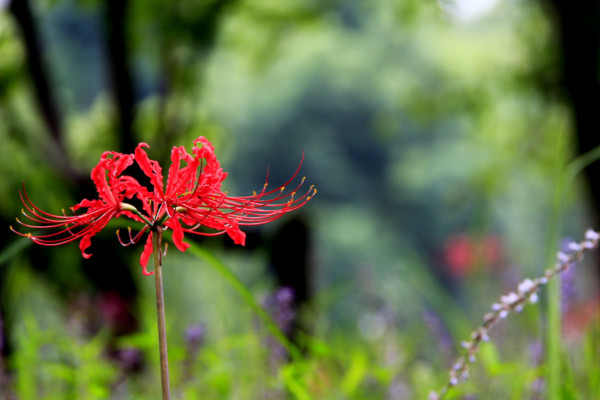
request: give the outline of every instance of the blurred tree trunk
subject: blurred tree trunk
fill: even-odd
[[[20,30],[26,57],[28,70],[32,83],[35,98],[44,123],[52,139],[52,147],[46,153],[50,161],[64,174],[72,179],[77,179],[78,175],[67,161],[63,140],[63,123],[62,116],[59,111],[57,99],[52,89],[49,76],[42,56],[43,52],[40,43],[38,29],[30,7],[29,0],[19,0],[9,2],[9,10]]]
[[[574,2],[566,0],[547,0],[559,42],[561,85],[564,89],[572,109],[578,144],[578,153],[582,154],[592,150],[600,145],[600,1]],[[588,182],[596,218],[594,229],[600,229],[600,162],[596,161],[586,168],[585,172]]]
[[[56,98],[51,88],[50,82],[42,56],[43,52],[40,43],[38,30],[28,0],[9,1],[9,11],[19,29],[26,58],[26,65],[37,107],[41,115],[41,119],[56,146],[54,150],[58,150],[58,154],[51,155],[52,151],[48,151],[51,162],[61,158],[64,160],[64,154],[62,141],[63,125],[61,115],[58,110]],[[10,321],[5,320],[7,313],[7,306],[4,291],[5,276],[8,268],[0,268],[0,317],[2,321],[0,325],[0,355],[4,360],[12,353],[12,342],[9,333],[9,327]],[[3,229],[0,234],[1,243],[10,243],[14,236],[8,229]],[[2,226],[7,226],[15,222],[2,219]],[[7,367],[3,361],[2,368]],[[69,163],[62,162],[61,166]],[[5,372],[0,371],[4,377]]]
[[[117,111],[117,127],[119,142],[119,151],[126,153],[134,152],[136,145],[132,130],[134,115],[134,94],[133,83],[128,61],[129,61],[128,38],[126,31],[126,17],[129,0],[106,0],[106,24],[108,61],[111,73],[112,88]]]
[[[270,255],[269,270],[275,279],[277,289],[273,296],[271,304],[266,304],[268,309],[284,334],[297,345],[303,345],[298,340],[301,333],[309,333],[312,327],[311,322],[302,317],[302,311],[309,303],[312,296],[311,283],[312,274],[311,261],[311,229],[307,221],[300,216],[295,216],[282,225],[275,233],[272,239],[267,243]],[[272,356],[277,358],[277,351],[282,352],[288,360],[290,355],[282,348],[277,345],[272,350]]]
[[[21,33],[27,60],[27,66],[32,80],[37,102],[48,130],[57,143],[61,143],[62,129],[62,118],[58,111],[56,99],[52,91],[43,61],[41,47],[39,43],[37,27],[32,16],[29,0],[19,0],[17,1],[11,1],[9,9],[18,25]]]
[[[72,183],[73,198],[97,198],[96,190],[87,173],[81,174],[74,170],[63,145],[64,131],[64,123],[45,63],[42,56],[44,52],[36,21],[33,15],[28,0],[12,0],[9,8],[20,31],[22,41],[26,54],[27,69],[32,83],[34,97],[46,126],[56,146],[44,150],[41,154],[48,154],[48,163],[56,169],[56,173]],[[88,312],[86,324],[91,334],[108,324],[116,335],[131,332],[138,328],[134,312],[136,303],[137,289],[127,262],[129,257],[115,250],[116,243],[113,236],[109,241],[100,236],[94,239],[92,250],[95,256],[90,259],[82,261],[83,272],[93,288],[94,301]],[[130,79],[123,56],[125,52],[123,32],[125,1],[108,1],[111,5],[110,14],[114,15],[115,23],[111,25],[109,37],[113,67],[120,119],[122,146],[133,151],[131,128],[133,101]],[[47,280],[65,300],[77,301],[78,295],[89,296],[85,288],[74,286],[73,282],[61,281],[48,268],[51,257],[47,254],[54,249],[39,247],[34,251],[28,252],[33,268]],[[0,348],[1,352],[6,355],[10,353],[9,320],[1,328],[0,334],[3,344]],[[3,242],[8,244],[10,232],[7,228],[0,237],[7,236]],[[5,304],[0,304],[0,311],[5,315]],[[2,283],[6,281],[0,278],[0,295],[2,292]]]
[[[270,266],[279,286],[293,289],[295,309],[307,304],[311,297],[310,278],[311,280],[310,239],[310,227],[305,220],[298,216],[296,216],[284,224],[277,232],[270,244]]]
[[[161,70],[159,96],[159,116],[158,133],[155,145],[167,152],[176,136],[183,131],[191,130],[193,121],[186,121],[184,114],[173,114],[167,115],[167,104],[173,93],[184,93],[191,89],[200,94],[199,87],[203,84],[206,62],[201,63],[197,62],[198,57],[206,61],[215,47],[219,31],[229,8],[235,6],[240,0],[216,0],[207,3],[199,11],[192,7],[192,15],[182,15],[179,7],[172,7],[161,10],[167,20],[174,21],[170,32],[163,30],[159,38],[158,48],[161,56],[160,64]],[[181,46],[189,46],[195,50],[187,57],[178,56],[177,52],[181,53]],[[192,85],[190,75],[194,81]]]

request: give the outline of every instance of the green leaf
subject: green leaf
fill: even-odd
[[[276,323],[272,318],[256,300],[251,292],[235,274],[222,262],[213,254],[207,250],[191,243],[188,251],[202,259],[225,279],[262,321],[271,333],[287,351],[293,359],[297,360],[301,359],[301,355],[296,345],[290,341],[280,329]]]

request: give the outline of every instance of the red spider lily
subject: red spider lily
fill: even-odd
[[[227,175],[222,169],[216,157],[212,144],[204,137],[199,137],[194,141],[193,156],[187,153],[184,147],[174,147],[171,156],[171,163],[165,191],[163,184],[162,169],[156,161],[150,160],[144,149],[150,146],[143,142],[135,149],[135,159],[142,170],[149,178],[154,187],[151,204],[145,204],[145,211],[151,215],[154,221],[164,221],[164,226],[173,229],[173,242],[179,250],[184,251],[190,246],[183,241],[184,233],[211,236],[227,233],[237,244],[245,245],[245,234],[238,226],[265,224],[301,207],[317,192],[312,185],[301,197],[296,197],[296,191],[303,185],[304,177],[294,191],[285,193],[285,186],[294,180],[300,167],[285,185],[267,192],[267,182],[260,193],[242,197],[232,197],[221,190],[221,184]],[[151,232],[145,246],[142,258],[146,263],[153,250]],[[208,232],[201,227],[213,229]]]
[[[226,233],[238,244],[245,245],[245,233],[240,230],[239,226],[265,224],[303,206],[317,192],[312,185],[300,196],[295,195],[304,183],[304,177],[293,191],[286,192],[284,187],[295,179],[302,163],[286,184],[273,190],[267,191],[268,179],[260,193],[242,197],[232,197],[221,190],[221,183],[227,176],[216,157],[212,144],[204,136],[195,139],[192,155],[188,154],[184,147],[173,147],[166,188],[164,188],[162,170],[158,162],[150,159],[144,149],[150,147],[145,143],[140,143],[133,154],[105,152],[91,174],[100,198],[95,200],[84,200],[70,208],[75,215],[55,215],[44,212],[32,203],[23,188],[21,198],[26,210],[22,212],[32,223],[17,221],[28,228],[54,231],[44,234],[22,233],[10,228],[16,233],[42,245],[54,246],[81,239],[80,249],[84,258],[91,257],[84,251],[90,246],[92,237],[106,226],[111,219],[123,215],[146,225],[133,237],[129,234],[129,241],[124,243],[116,231],[122,246],[137,243],[145,233],[149,232],[140,260],[144,275],[153,275],[145,269],[153,250],[153,230],[171,228],[173,241],[178,250],[184,251],[190,246],[183,241],[185,233],[209,236],[214,236]],[[135,161],[149,178],[154,190],[150,192],[131,176],[120,174]],[[124,201],[135,197],[142,202],[142,211]],[[87,209],[82,215],[74,213],[80,209]],[[201,230],[208,227],[211,231]]]
[[[56,215],[45,212],[36,206],[28,197],[24,184],[20,196],[25,208],[21,211],[30,222],[21,221],[17,218],[18,223],[28,228],[52,231],[48,233],[33,234],[17,232],[11,225],[11,230],[19,235],[27,237],[35,243],[48,246],[55,246],[81,239],[79,246],[84,258],[88,258],[92,256],[84,251],[91,245],[91,238],[105,227],[111,219],[124,215],[137,221],[144,222],[140,217],[132,212],[136,209],[122,201],[136,197],[142,200],[149,195],[148,191],[133,178],[127,175],[121,176],[122,172],[135,161],[133,156],[114,152],[104,152],[97,166],[92,169],[91,176],[99,195],[99,199],[91,200],[85,199],[70,208],[74,215],[66,215],[64,208],[61,215]],[[76,214],[77,210],[85,209],[84,214]]]

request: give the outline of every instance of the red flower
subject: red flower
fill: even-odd
[[[444,260],[453,276],[461,278],[477,268],[481,264],[494,266],[501,262],[502,256],[502,246],[497,236],[488,236],[484,238],[472,238],[464,234],[458,234],[448,238],[444,245]]]
[[[11,226],[12,231],[22,236],[28,237],[35,243],[48,246],[55,246],[81,239],[79,246],[84,258],[88,258],[92,255],[85,252],[91,243],[91,238],[105,227],[111,219],[123,215],[138,221],[143,222],[141,218],[131,212],[135,208],[122,202],[126,199],[130,199],[135,196],[142,200],[148,195],[147,190],[140,185],[136,180],[129,176],[121,176],[122,172],[135,161],[133,156],[114,152],[104,152],[97,166],[92,169],[91,176],[99,195],[99,199],[91,200],[85,199],[70,208],[74,215],[67,215],[63,209],[62,215],[56,215],[45,212],[36,206],[28,197],[24,185],[20,195],[25,208],[21,211],[30,222],[17,221],[23,226],[34,229],[51,230],[50,233],[31,234],[18,232]],[[85,209],[84,213],[77,215],[76,211]]]
[[[188,154],[184,147],[173,147],[166,188],[164,188],[162,170],[158,162],[150,159],[144,149],[150,147],[145,143],[140,143],[133,154],[128,155],[114,152],[105,152],[91,174],[100,198],[92,201],[85,199],[71,209],[75,215],[55,215],[44,212],[32,203],[23,188],[21,199],[25,207],[24,214],[32,223],[16,220],[25,227],[52,231],[46,234],[21,233],[11,228],[15,233],[29,238],[36,243],[49,246],[58,245],[81,239],[80,248],[85,259],[91,257],[84,251],[90,246],[92,237],[103,228],[111,219],[123,215],[146,225],[126,243],[119,239],[122,245],[137,244],[145,232],[150,231],[140,259],[144,275],[152,275],[145,269],[153,250],[153,228],[172,229],[174,245],[183,252],[190,246],[183,241],[185,233],[212,236],[226,233],[238,244],[245,245],[245,234],[239,226],[264,224],[304,205],[316,192],[313,186],[297,197],[296,192],[303,185],[304,177],[294,191],[286,192],[284,187],[295,179],[300,167],[285,185],[267,192],[268,183],[264,184],[262,191],[251,196],[233,197],[222,191],[221,184],[227,175],[222,169],[216,157],[212,144],[204,137],[195,139],[192,155]],[[150,192],[131,176],[120,174],[135,161],[149,178],[154,190]],[[143,210],[139,210],[124,201],[135,197],[141,201]],[[80,209],[87,210],[82,214],[75,214]]]
[[[173,242],[179,250],[184,251],[190,246],[183,241],[185,233],[209,236],[213,236],[227,233],[236,244],[245,245],[245,234],[238,226],[264,224],[280,217],[302,206],[317,192],[312,185],[302,196],[296,198],[296,191],[303,185],[304,177],[295,190],[285,193],[285,185],[267,192],[267,182],[260,193],[242,197],[233,197],[222,191],[221,184],[227,175],[222,169],[216,157],[212,144],[203,136],[194,140],[193,155],[188,154],[184,147],[174,147],[171,156],[171,162],[165,191],[163,184],[162,170],[157,162],[149,159],[144,149],[150,147],[145,143],[140,143],[135,151],[136,162],[149,178],[154,187],[152,196],[153,204],[148,206],[147,212],[152,212],[153,221],[165,220],[164,226],[173,229]],[[147,240],[142,258],[149,258],[153,250],[151,235]],[[297,175],[299,168],[286,185],[290,183]],[[211,231],[201,230],[209,227]]]

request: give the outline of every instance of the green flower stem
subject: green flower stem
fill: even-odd
[[[155,268],[156,301],[157,307],[158,331],[159,343],[162,395],[163,400],[170,400],[170,390],[168,364],[168,360],[167,343],[165,321],[164,296],[162,274],[162,256],[161,252],[162,238],[162,230],[160,226],[155,226],[152,230],[154,264]]]
[[[262,321],[270,332],[276,339],[286,350],[292,359],[296,361],[302,360],[301,353],[297,346],[287,338],[285,334],[280,330],[277,324],[267,312],[258,303],[250,291],[228,267],[210,252],[190,242],[189,252],[203,259],[224,278],[251,308]]]

